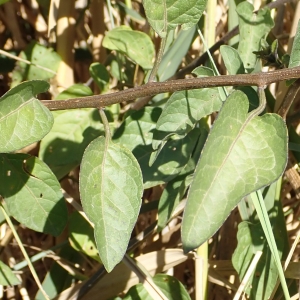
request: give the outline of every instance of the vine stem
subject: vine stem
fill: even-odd
[[[297,67],[284,69],[267,72],[263,72],[251,74],[229,75],[225,75],[210,77],[175,80],[163,82],[153,82],[137,87],[113,93],[102,95],[96,95],[85,97],[75,98],[63,101],[45,100],[41,101],[49,110],[59,110],[83,108],[99,108],[126,101],[131,101],[140,97],[153,96],[162,93],[179,91],[184,90],[197,89],[210,87],[229,86],[253,86],[264,87],[272,83],[291,79],[300,78],[300,66]]]
[[[49,296],[48,296],[43,287],[32,264],[32,263],[23,245],[17,232],[16,231],[14,226],[9,216],[4,208],[2,204],[0,204],[0,208],[2,212],[5,217],[6,221],[11,229],[13,234],[22,253],[24,257],[27,262],[29,268],[35,281],[45,298],[45,299],[50,300]]]
[[[103,108],[100,108],[99,111],[102,122],[104,126],[105,134],[106,141],[109,142],[111,139],[111,134],[108,120],[104,111]]]

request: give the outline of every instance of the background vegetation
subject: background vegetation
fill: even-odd
[[[157,91],[153,81],[201,77],[231,74],[249,81],[245,74],[279,70],[296,67],[300,65],[300,6],[298,1],[200,1],[135,1],[131,0],[117,1],[2,0],[0,8],[0,68],[1,84],[0,115],[0,193],[1,197],[0,270],[1,298],[6,299],[266,299],[299,299],[299,228],[300,216],[299,193],[300,179],[298,171],[300,145],[299,130],[299,80],[274,82],[265,89],[265,97],[261,83],[239,85],[221,82],[203,88],[198,80],[193,90],[185,91],[188,87]],[[132,97],[128,89],[143,86],[148,90],[137,97]],[[93,98],[93,95],[126,92],[111,98]],[[285,79],[298,78],[300,73],[292,70]],[[279,260],[285,261],[283,274]],[[206,140],[212,123],[214,129]],[[76,98],[73,102],[64,101]]]

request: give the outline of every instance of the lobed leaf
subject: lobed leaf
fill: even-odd
[[[47,165],[35,157],[25,154],[1,154],[0,157],[0,188],[0,193],[4,198],[10,213],[15,219],[29,228],[40,232],[49,233],[55,236],[59,235],[63,230],[66,224],[68,218],[66,205],[62,194],[60,185],[56,178]]]
[[[199,246],[215,233],[228,216],[230,212],[244,196],[275,181],[283,172],[287,162],[287,130],[284,122],[277,114],[267,114],[261,117],[255,117],[247,122],[248,101],[246,96],[241,91],[236,91],[228,97],[210,133],[197,166],[188,196],[182,224],[182,238],[185,251],[191,250]]]
[[[141,204],[141,197],[143,192],[142,177],[141,171],[138,163],[130,151],[126,148],[108,141],[103,137],[99,137],[89,144],[84,153],[81,166],[80,179],[80,191],[82,204],[85,212],[89,218],[94,223],[95,229],[95,238],[100,258],[108,272],[109,272],[122,260],[127,248],[132,231],[137,219]]]
[[[39,100],[35,98],[36,95],[47,91],[49,87],[48,83],[44,81],[32,81],[28,82],[25,82],[11,89],[0,98],[0,152],[5,153],[14,151],[22,148],[42,139],[50,130],[53,124],[53,117],[51,113]]]

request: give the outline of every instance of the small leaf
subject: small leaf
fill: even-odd
[[[73,110],[61,111],[53,112],[54,118],[54,125],[49,133],[41,142],[39,156],[44,162],[48,164],[58,178],[61,178],[71,171],[76,166],[80,164],[84,151],[88,144],[103,132],[103,128],[98,111],[94,109],[75,109]]]
[[[106,92],[109,88],[109,82],[110,76],[105,66],[99,63],[92,63],[89,68],[90,73],[95,82],[100,89],[102,94],[103,93]]]
[[[133,150],[133,153],[137,159],[141,167],[143,174],[144,184],[144,188],[149,188],[161,184],[168,182],[177,176],[186,165],[188,162],[198,140],[199,136],[201,132],[199,128],[195,128],[184,137],[176,138],[170,138],[166,143],[160,152],[156,159],[154,163],[150,167],[149,164],[150,158],[153,152],[151,145],[145,146],[141,145],[137,147]]]
[[[163,274],[156,274],[153,278],[154,282],[167,298],[167,299],[178,300],[189,300],[191,299],[188,293],[181,282],[177,279],[175,277]],[[152,298],[144,287],[141,283],[140,283],[130,288],[125,297],[124,300],[137,299],[152,300]]]
[[[289,63],[288,67],[290,68],[299,66],[300,64],[300,20],[298,23],[296,34],[294,38],[291,54],[289,59]],[[297,80],[295,79],[287,81],[287,84],[290,85],[295,81]]]
[[[158,149],[161,142],[167,138],[170,134],[185,135],[191,130],[200,119],[213,112],[217,111],[221,108],[222,102],[219,96],[218,88],[204,88],[200,89],[185,91],[174,92],[166,104],[157,122],[152,145],[154,150]],[[205,68],[200,68],[196,71],[198,76],[202,73],[213,75],[212,70]]]
[[[53,117],[51,113],[35,96],[40,93],[46,92],[49,87],[48,83],[44,81],[31,81],[29,82],[25,82],[13,88],[0,98],[0,130],[1,134],[0,139],[0,152],[5,153],[14,151],[22,148],[42,139],[50,130],[53,124]]]
[[[103,47],[107,48],[111,50],[116,50],[128,56],[131,60],[135,62],[145,69],[151,69],[153,65],[154,52],[154,47],[152,42],[149,36],[142,32],[138,31],[132,31],[129,27],[123,26],[114,29],[107,32],[103,40]]]
[[[75,250],[80,251],[96,260],[96,261],[101,262],[95,242],[94,235],[94,231],[92,227],[78,212],[74,212],[69,219],[69,238],[70,244]]]
[[[21,61],[18,61],[15,69],[12,75],[12,87],[13,87],[21,83],[21,81],[28,80],[37,80],[35,79],[43,80],[47,80],[55,76],[55,72],[57,71],[61,58],[52,48],[48,48],[44,46],[40,45],[35,42],[31,42],[26,48],[26,49],[19,54],[22,59],[28,60],[32,63],[31,65]],[[48,68],[50,71],[46,70],[42,68]]]
[[[72,98],[80,97],[84,97],[93,95],[93,93],[91,89],[87,86],[83,84],[74,84],[65,90],[60,93],[56,98],[55,100],[64,100]]]
[[[77,272],[75,276],[69,272],[56,262],[53,262],[49,270],[43,280],[42,286],[44,290],[50,299],[55,299],[59,293],[63,292],[66,288],[71,286],[73,282],[77,279],[82,281],[88,279],[87,277]],[[81,254],[76,251],[68,244],[59,249],[59,257],[63,260],[69,263],[78,264],[84,263],[84,260]],[[43,294],[39,288],[34,300],[47,300]]]
[[[17,277],[8,266],[1,261],[0,262],[0,285],[5,286],[10,286],[17,285],[21,283],[19,279]]]
[[[109,142],[103,137],[99,137],[92,142],[86,149],[82,160],[80,176],[80,191],[83,208],[89,218],[95,224],[95,238],[100,258],[109,273],[122,259],[126,251],[133,228],[136,222],[141,205],[141,197],[143,192],[142,177],[141,171],[138,163],[130,151],[125,147]]]
[[[39,156],[52,170],[58,179],[60,179],[69,173],[72,169],[80,164],[83,153],[88,144],[103,132],[103,128],[98,111],[94,109],[73,109],[75,110],[57,111],[53,112],[54,122],[52,129],[41,142],[40,147]],[[93,95],[93,94],[90,88],[82,84],[76,84],[61,92],[56,98],[56,100],[63,100],[78,97],[83,97]]]
[[[120,126],[115,132],[113,136],[114,142],[121,144],[127,148],[131,151],[140,145],[150,145],[152,141],[153,134],[152,133],[155,127],[162,110],[158,107],[146,107],[140,110],[132,112],[124,121]]]
[[[269,7],[262,8],[258,12],[254,12],[254,8],[253,5],[246,1],[244,1],[238,5],[236,10],[239,16],[239,28],[240,30],[238,51],[242,60],[244,64],[245,69],[251,72],[255,67],[257,60],[257,56],[252,51],[259,51],[261,48],[261,40],[266,37],[266,36],[274,25],[274,22],[271,15]]]
[[[191,157],[186,165],[182,170],[179,175],[167,183],[166,187],[164,188],[163,192],[159,201],[158,212],[158,231],[160,231],[165,227],[171,216],[174,210],[179,203],[186,191],[191,182],[191,178],[193,174],[208,134],[208,130],[206,129],[207,123],[203,122],[200,126],[201,133],[197,143],[196,147],[193,151],[192,157]]]
[[[152,27],[156,32],[162,38],[166,36],[167,31],[174,29],[179,25],[182,25],[182,29],[188,29],[197,24],[206,6],[207,0],[192,0],[188,1],[180,0],[144,0],[143,3],[148,21]]]
[[[237,50],[229,46],[225,45],[224,45],[220,47],[220,51],[225,64],[227,70],[230,75],[243,74],[245,73],[245,69],[243,63],[243,62]]]
[[[249,106],[247,98],[242,92],[236,91],[228,97],[209,135],[196,169],[193,181],[188,196],[182,224],[182,238],[185,251],[196,248],[212,236],[223,223],[233,209],[243,197],[252,192],[275,181],[285,169],[287,158],[287,130],[284,122],[277,114],[267,114],[261,117],[257,117],[247,120],[247,113]]]
[[[232,262],[239,275],[240,279],[242,279],[247,271],[254,256],[257,251],[262,251],[263,254],[258,263],[255,270],[249,280],[249,285],[246,291],[248,295],[251,295],[249,299],[269,299],[278,278],[278,273],[275,262],[272,256],[265,240],[263,231],[260,224],[255,225],[248,222],[243,222],[239,224],[237,238],[238,242],[238,246],[235,251],[232,258]]]
[[[182,60],[186,55],[189,49],[194,38],[195,33],[196,29],[196,25],[187,30],[180,30],[174,41],[171,45],[169,49],[164,53],[163,57],[158,69],[157,74],[159,81],[164,81],[168,79],[173,76],[182,62]]]
[[[29,228],[40,232],[49,233],[56,236],[60,234],[66,225],[67,219],[67,209],[62,194],[60,185],[56,178],[47,165],[35,157],[25,154],[1,154],[0,157],[0,188],[0,194],[4,197],[10,214],[17,220]]]

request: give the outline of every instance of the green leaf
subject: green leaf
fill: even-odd
[[[68,273],[69,272],[55,261],[51,266],[44,279],[42,285],[45,291],[51,300],[58,296],[57,295],[71,286],[75,279],[82,280],[87,280],[86,276],[82,275],[77,272],[76,277]],[[81,265],[81,263],[84,263],[83,257],[68,244],[67,244],[59,250],[59,257],[63,260],[70,263]],[[40,289],[39,289],[34,299],[37,300],[47,300],[43,294]]]
[[[208,134],[207,126],[206,122],[201,122],[204,124],[200,124],[201,133],[195,149],[192,156],[186,165],[182,170],[179,175],[167,183],[166,187],[164,189],[161,197],[159,201],[158,212],[158,231],[160,231],[165,227],[171,216],[176,207],[179,203],[186,192],[187,189],[191,182],[192,174],[193,176],[194,171]]]
[[[84,97],[93,95],[93,93],[91,89],[87,86],[83,84],[74,84],[65,90],[60,93],[56,98],[55,100],[64,100],[79,97]]]
[[[300,20],[298,23],[296,34],[294,38],[293,44],[288,66],[289,68],[296,67],[300,65]],[[295,79],[287,81],[288,85],[291,85],[297,79]]]
[[[245,69],[250,73],[255,67],[257,60],[257,56],[252,51],[259,51],[261,47],[261,40],[266,37],[266,36],[274,25],[274,22],[272,18],[270,13],[270,9],[267,7],[261,9],[257,12],[254,12],[254,8],[253,5],[246,1],[244,1],[237,6],[237,12],[239,16],[239,31],[240,29],[238,51],[242,60],[244,64]]]
[[[95,224],[95,238],[100,258],[109,273],[122,259],[126,251],[133,228],[136,222],[141,205],[141,197],[143,192],[142,177],[141,171],[138,163],[130,151],[126,148],[108,141],[103,137],[99,137],[92,142],[87,148],[83,156],[80,175],[80,191],[83,208],[89,218]]]
[[[174,92],[166,104],[157,122],[152,145],[154,150],[158,149],[161,142],[167,138],[170,134],[185,135],[191,130],[200,119],[213,112],[217,111],[221,108],[222,102],[219,96],[218,88],[204,88],[200,89],[185,91]],[[208,72],[213,76],[212,70],[206,68],[202,68],[197,70],[198,75],[200,76],[201,72],[205,72],[205,76]]]
[[[61,59],[59,55],[51,48],[40,45],[35,42],[31,42],[26,48],[26,49],[19,54],[22,59],[28,60],[33,64],[28,64],[22,61],[18,61],[16,67],[13,72],[12,77],[12,87],[16,86],[25,80],[47,80],[54,77],[60,63]],[[49,70],[42,69],[44,68]]]
[[[153,44],[149,36],[143,32],[130,30],[130,28],[125,26],[121,26],[107,32],[103,40],[103,47],[107,48],[111,50],[116,50],[126,55],[133,61],[138,64],[145,69],[151,69],[153,65],[154,52],[155,52]]]
[[[25,82],[13,88],[0,98],[0,130],[1,134],[0,139],[0,152],[11,152],[22,148],[42,139],[50,130],[53,124],[53,117],[51,113],[39,100],[35,98],[36,95],[47,91],[49,87],[49,83],[42,81],[31,81],[29,82]]]
[[[104,65],[101,64],[96,62],[97,63],[92,63],[89,68],[90,73],[95,82],[100,89],[102,94],[107,91],[108,91],[109,87],[109,81],[110,77],[109,73]]]
[[[35,157],[25,154],[1,154],[0,159],[0,189],[0,193],[5,199],[9,212],[14,218],[27,227],[40,232],[49,233],[56,236],[60,234],[66,225],[67,219],[67,208],[62,194],[60,185],[56,178],[47,165]]]
[[[167,299],[178,300],[189,300],[191,299],[188,293],[180,281],[174,277],[168,275],[162,274],[156,274],[153,278],[154,282],[167,298]],[[133,300],[138,299],[149,300],[153,300],[144,287],[141,283],[130,288],[125,297],[124,300],[128,300],[132,299]]]
[[[180,30],[179,34],[176,37],[170,48],[164,53],[163,57],[158,69],[157,75],[160,81],[164,81],[168,79],[175,74],[176,71],[182,62],[183,57],[184,58],[188,51],[194,38],[194,35],[196,30],[196,26],[195,26],[187,30]]]
[[[59,179],[60,179],[70,172],[73,168],[79,165],[81,161],[83,153],[88,144],[103,132],[103,128],[98,111],[94,109],[73,109],[75,110],[57,111],[53,112],[54,120],[54,124],[48,135],[41,141],[39,155],[40,159],[47,163],[57,177]],[[89,96],[93,94],[90,88],[82,84],[75,84],[58,95],[56,99],[61,100],[79,97]]]
[[[254,271],[249,280],[249,284],[246,290],[247,294],[250,295],[250,299],[260,300],[261,299],[269,299],[278,278],[278,273],[274,259],[272,256],[270,251],[267,246],[263,231],[260,224],[252,224],[248,222],[243,222],[239,224],[237,236],[238,246],[233,254],[232,261],[234,267],[238,273],[241,280],[247,271],[252,260],[257,251],[262,251],[263,253]]]
[[[157,107],[146,107],[140,110],[132,112],[124,121],[120,126],[115,132],[113,136],[114,142],[121,144],[127,148],[131,151],[140,145],[151,145],[152,141],[153,133],[152,133],[155,128],[158,119],[161,113],[161,108]]]
[[[243,74],[245,73],[245,69],[243,63],[243,62],[237,50],[232,47],[225,45],[224,45],[220,47],[220,51],[225,64],[227,70],[230,75]]]
[[[255,270],[249,281],[249,286],[246,290],[251,299],[268,299],[278,278],[278,272],[273,255],[271,254],[270,247],[267,243],[266,237],[263,232],[262,223],[269,219],[271,223],[277,248],[275,251],[277,251],[281,259],[284,259],[288,253],[289,249],[288,237],[280,198],[279,197],[281,188],[280,185],[281,180],[278,180],[268,187],[265,188],[261,191],[264,196],[264,204],[268,213],[266,218],[260,220],[254,206],[253,200],[245,204],[246,212],[247,210],[246,217],[242,219],[247,221],[239,224],[238,233],[238,245],[232,257],[232,262],[234,267],[238,273],[240,278],[243,278],[248,267],[256,251],[261,250],[263,253]]]
[[[182,25],[182,29],[188,29],[197,24],[206,6],[207,0],[192,0],[188,1],[182,0],[144,0],[143,3],[148,21],[157,34],[162,38],[166,36],[167,31],[175,28],[179,25]]]
[[[255,117],[247,121],[248,101],[246,96],[240,91],[236,91],[228,97],[217,119],[209,136],[196,169],[193,181],[191,185],[183,218],[182,231],[183,246],[186,251],[196,248],[212,236],[223,223],[233,209],[243,197],[252,192],[275,181],[285,169],[287,158],[287,130],[284,122],[277,114],[267,114],[261,117]]]
[[[149,188],[161,184],[168,182],[177,176],[186,165],[188,162],[198,140],[199,136],[201,132],[199,128],[195,128],[184,137],[172,137],[167,141],[157,157],[154,163],[150,166],[149,165],[150,158],[154,153],[151,145],[145,146],[141,145],[136,147],[133,151],[133,153],[137,159],[141,167],[143,174],[144,184],[144,188]]]
[[[1,5],[11,0],[0,0],[0,5]]]
[[[83,218],[79,212],[73,212],[69,219],[69,238],[70,244],[74,249],[83,253],[99,262],[101,262],[95,242],[94,235],[94,231],[91,225]]]
[[[21,283],[19,279],[17,277],[8,266],[1,261],[0,262],[0,284],[3,286],[10,286],[17,285]]]
[[[117,4],[121,12],[123,12],[129,16],[132,20],[144,25],[146,21],[137,11],[131,8],[130,8],[124,3],[118,1],[117,3],[116,1],[116,6]]]
[[[84,151],[88,144],[103,132],[103,128],[98,111],[94,109],[74,109],[76,110],[59,111],[53,112],[54,118],[54,125],[49,133],[41,142],[39,156],[43,161],[49,165],[58,178],[61,178],[71,171],[76,166],[80,164]]]

